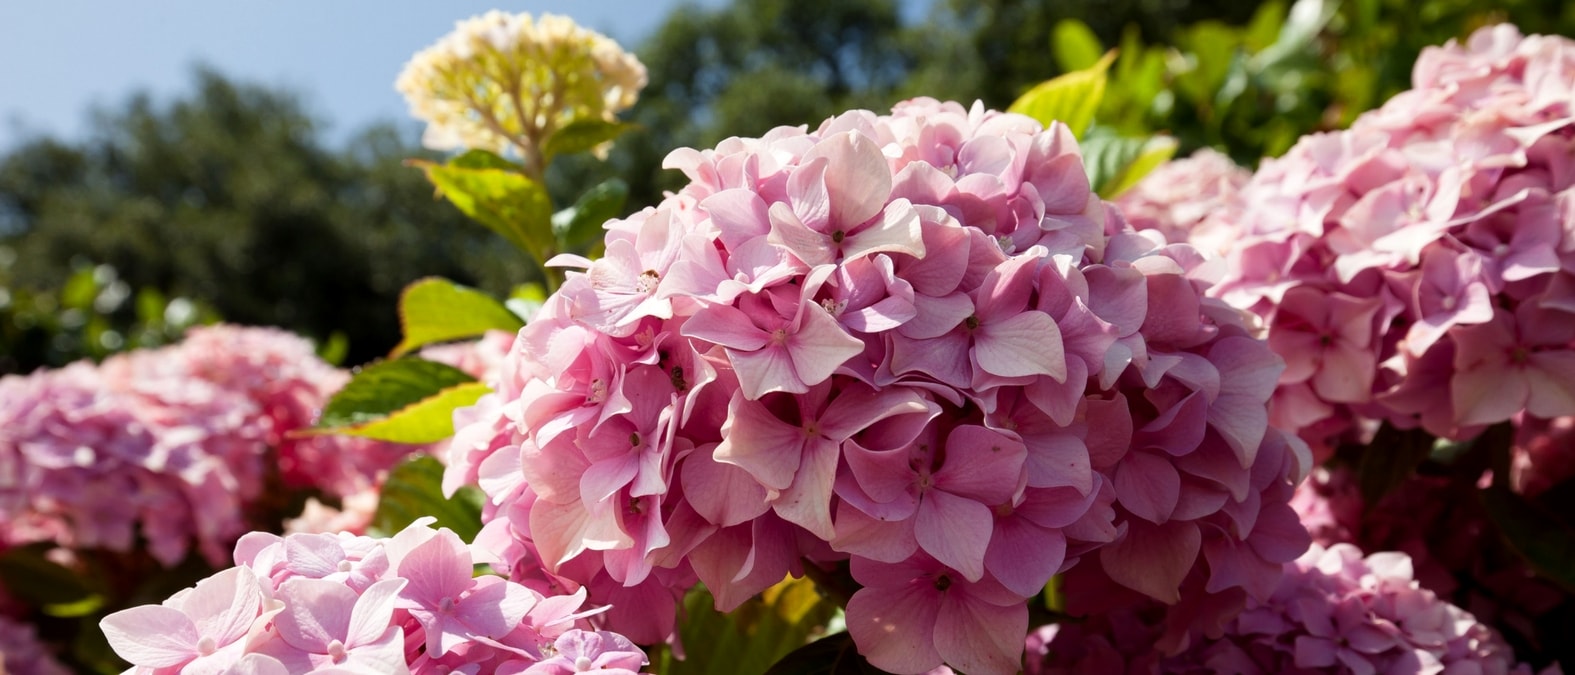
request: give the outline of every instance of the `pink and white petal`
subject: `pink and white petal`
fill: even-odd
[[[764,486],[774,490],[787,489],[799,467],[804,436],[803,431],[780,420],[766,406],[745,398],[742,392],[734,395],[729,405],[729,416],[722,429],[723,440],[716,448],[714,456],[717,462],[734,465],[746,471]]]
[[[681,332],[682,336],[700,339],[735,350],[750,351],[760,349],[769,343],[769,334],[757,326],[746,313],[730,305],[712,305],[688,318],[684,323]]]
[[[286,580],[277,591],[278,597],[284,604],[284,610],[274,618],[274,626],[283,640],[294,648],[313,653],[326,653],[329,643],[336,640],[345,642],[357,597],[356,592],[339,582],[297,577]]]
[[[808,441],[802,450],[802,463],[790,487],[782,492],[773,505],[775,512],[784,520],[799,525],[824,541],[831,541],[835,536],[831,516],[831,504],[836,471],[840,454],[840,443],[823,438],[816,438]]]
[[[587,468],[580,481],[580,499],[587,504],[596,504],[605,502],[632,482],[640,467],[639,456],[632,453],[627,453],[593,463]]]
[[[152,668],[166,668],[179,666],[198,656],[197,645],[201,637],[195,625],[188,616],[179,610],[161,605],[145,605],[113,613],[104,618],[99,624],[113,650],[122,658],[135,665]]]
[[[914,302],[917,313],[915,317],[898,328],[898,333],[904,337],[917,340],[939,337],[953,330],[973,313],[975,308],[973,301],[965,293],[952,293],[944,296],[915,295]]]
[[[1311,378],[1314,391],[1326,401],[1341,403],[1364,403],[1371,399],[1376,367],[1376,358],[1373,352],[1365,347],[1354,347],[1337,342],[1332,346],[1324,349],[1318,369]]]
[[[813,386],[825,381],[836,370],[849,360],[862,354],[866,347],[864,342],[846,331],[824,308],[807,300],[803,307],[797,332],[790,336],[787,346],[798,379],[805,385]]]
[[[347,659],[343,666],[360,673],[387,673],[395,675],[403,675],[410,672],[405,657],[405,645],[403,632],[399,626],[389,626],[377,639],[360,645],[347,653]]]
[[[1059,330],[1054,320],[1046,313],[1035,311],[1027,311],[994,323],[985,324],[975,331],[973,354],[980,368],[989,373],[1004,377],[1044,375],[1063,383],[1067,376],[1066,358]]]
[[[901,674],[926,672],[941,664],[942,658],[936,648],[936,622],[940,604],[937,591],[914,584],[903,587],[889,588],[862,588],[847,602],[846,623],[860,653],[873,665],[883,670]]]
[[[187,615],[203,637],[212,637],[220,647],[244,637],[249,631],[259,615],[264,597],[260,582],[255,572],[244,566],[222,571],[198,583],[181,601],[181,610]]]
[[[740,351],[728,349],[727,354],[740,383],[740,390],[748,400],[757,400],[769,392],[805,393],[809,387],[797,374],[793,358],[787,347],[776,345],[771,345],[757,351]]]
[[[878,215],[891,197],[892,173],[889,165],[877,142],[857,131],[849,131],[824,139],[806,154],[803,163],[812,163],[825,156],[829,162],[824,171],[825,188],[830,194],[830,217],[835,227],[851,229]]]
[[[500,638],[519,626],[523,619],[536,604],[539,597],[535,592],[521,585],[496,576],[485,575],[476,579],[476,585],[454,605],[453,617],[481,635],[492,638]]]
[[[925,254],[918,213],[906,199],[899,199],[886,207],[880,218],[870,226],[845,239],[842,245],[843,259],[852,259],[881,252],[900,253],[921,257]]]
[[[773,246],[787,251],[807,265],[816,266],[836,262],[837,251],[830,236],[817,231],[805,225],[787,204],[781,202],[772,205],[769,211],[771,230],[766,240]]]
[[[701,517],[715,525],[728,527],[752,520],[770,509],[765,488],[761,486],[757,479],[740,467],[707,458],[698,451],[686,458],[680,470],[682,483],[686,486],[684,497]]]
[[[392,620],[396,597],[408,582],[406,579],[396,578],[379,581],[367,588],[355,602],[346,631],[344,644],[349,647],[353,647],[372,644],[384,638]]]

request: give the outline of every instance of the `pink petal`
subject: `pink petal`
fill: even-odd
[[[1565,351],[1547,351],[1530,354],[1528,367],[1524,370],[1529,389],[1529,396],[1526,405],[1527,411],[1538,417],[1552,419],[1575,414],[1575,352]]]
[[[1525,373],[1519,369],[1507,368],[1480,367],[1470,370],[1456,372],[1450,383],[1457,424],[1463,426],[1485,425],[1507,420],[1521,411],[1531,393],[1531,388]]]
[[[741,393],[735,394],[729,405],[729,417],[722,430],[723,439],[714,452],[716,461],[736,466],[746,471],[764,486],[774,490],[784,490],[792,483],[794,474],[798,471],[804,439],[803,430],[780,421],[765,405],[747,399]]]
[[[1065,560],[1066,540],[1062,533],[1042,528],[1021,517],[997,519],[985,557],[986,568],[995,579],[1008,589],[1024,597],[1031,597],[1040,593]]]
[[[864,588],[855,593],[847,604],[846,623],[860,653],[873,665],[883,670],[900,673],[921,673],[940,665],[942,658],[937,650],[936,623],[940,605],[937,590],[912,585],[908,587],[884,588]]]
[[[697,338],[733,349],[747,351],[758,350],[770,343],[767,332],[757,327],[747,314],[737,308],[727,305],[712,305],[692,316],[684,322],[681,332],[685,337]]]
[[[384,639],[392,621],[396,597],[409,581],[405,579],[396,578],[379,581],[367,588],[355,602],[346,630],[344,644],[351,647],[373,644]]]
[[[798,378],[806,385],[813,386],[826,380],[833,372],[847,361],[863,353],[865,346],[863,341],[849,333],[820,305],[807,301],[803,307],[797,332],[790,337],[787,348],[792,360]]]
[[[954,587],[943,594],[940,611],[936,617],[934,635],[937,650],[948,665],[971,675],[1011,675],[1020,671],[1024,647],[1023,635],[1028,631],[1028,611],[1025,603],[1016,603],[1010,606],[996,606],[966,595],[962,589]]]
[[[175,667],[183,664],[198,656],[196,646],[201,637],[191,619],[177,609],[160,605],[145,605],[113,613],[101,620],[99,624],[112,648],[119,656],[136,665],[153,668]]]
[[[302,651],[321,654],[326,653],[330,642],[336,640],[346,641],[352,612],[357,600],[357,593],[343,584],[332,581],[297,577],[285,581],[278,589],[278,598],[284,602],[285,610],[274,618],[274,625],[280,636],[285,642]],[[386,619],[379,632],[388,625]]]
[[[1138,517],[1156,524],[1162,523],[1169,519],[1178,501],[1180,490],[1180,476],[1171,462],[1148,452],[1132,452],[1118,465],[1113,483],[1120,503]]]
[[[1044,312],[1026,311],[999,322],[982,325],[975,333],[973,354],[981,370],[1003,377],[1046,375],[1058,381],[1065,381],[1067,376],[1066,358],[1059,330],[1054,320]]]
[[[1180,600],[1180,584],[1194,564],[1201,546],[1201,535],[1196,525],[1190,522],[1174,522],[1161,526],[1148,525],[1142,521],[1129,521],[1125,537],[1101,549],[1099,555],[1101,564],[1111,579],[1122,585],[1169,604],[1173,604]]]
[[[850,229],[874,217],[882,211],[891,195],[892,175],[886,159],[877,143],[859,132],[849,131],[823,140],[810,150],[801,161],[801,166],[825,157],[829,160],[824,171],[825,188],[830,194],[830,219],[835,226]]]
[[[985,555],[994,525],[994,519],[990,508],[978,502],[939,490],[930,490],[923,498],[914,519],[914,533],[919,546],[941,563],[956,570],[970,581],[977,581],[983,576]]]
[[[826,542],[834,538],[830,508],[836,471],[840,454],[839,443],[823,438],[809,440],[802,450],[802,463],[790,487],[783,491],[773,506],[776,513],[786,521],[799,525]]]
[[[844,259],[852,259],[881,252],[900,253],[921,257],[926,254],[921,234],[920,220],[915,208],[906,200],[900,199],[887,206],[880,219],[870,226],[847,238],[842,245]]]
[[[775,392],[803,393],[809,389],[797,374],[792,356],[787,348],[779,345],[771,345],[757,351],[741,352],[730,349],[726,351],[740,383],[740,390],[747,399],[756,400],[768,393]]]
[[[772,205],[769,211],[771,230],[767,240],[773,245],[789,251],[806,265],[817,266],[834,262],[837,257],[837,252],[830,237],[805,225],[787,204],[780,202]]]
[[[713,524],[728,527],[752,520],[769,510],[766,491],[753,476],[739,467],[706,458],[700,450],[685,459],[681,469],[681,479],[686,488],[684,496],[698,514]]]
[[[258,577],[250,568],[239,567],[222,571],[200,582],[182,600],[181,609],[192,621],[201,636],[213,638],[219,646],[227,645],[246,635],[259,615],[264,595]]]
[[[484,576],[477,579],[475,589],[469,592],[454,606],[453,617],[468,627],[487,637],[500,638],[514,629],[535,605],[539,596],[522,585],[494,576]]]
[[[948,435],[945,446],[946,458],[942,468],[933,476],[936,488],[990,505],[1008,502],[1015,496],[1022,480],[1027,451],[1021,442],[1000,433],[975,425],[963,425],[955,428]]]

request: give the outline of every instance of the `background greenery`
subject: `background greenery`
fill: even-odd
[[[21,372],[171,339],[192,322],[217,320],[281,326],[318,338],[328,355],[359,364],[387,353],[399,340],[395,307],[400,289],[416,278],[437,274],[502,295],[536,274],[517,252],[440,200],[407,158],[436,158],[419,148],[414,124],[386,124],[366,129],[343,147],[330,147],[293,93],[230,81],[217,71],[198,69],[192,95],[161,105],[142,95],[96,113],[96,131],[79,142],[37,137],[0,158],[0,373]],[[1211,145],[1247,164],[1283,152],[1300,134],[1339,127],[1409,84],[1409,67],[1421,49],[1497,21],[1513,21],[1527,32],[1575,34],[1575,5],[1556,0],[1303,0],[1297,4],[1216,0],[939,0],[923,20],[906,23],[896,0],[738,0],[718,9],[682,7],[637,49],[650,71],[650,84],[628,117],[641,128],[623,137],[607,163],[565,158],[548,178],[557,203],[569,203],[589,186],[616,175],[631,186],[626,212],[655,202],[682,177],[660,169],[661,159],[676,146],[706,147],[730,135],[757,135],[776,125],[812,123],[853,106],[880,110],[916,94],[1004,107],[1033,83],[1094,62],[1107,48],[1120,48],[1099,121],[1125,136],[1165,131],[1180,140],[1182,154]]]

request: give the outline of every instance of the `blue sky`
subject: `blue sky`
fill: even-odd
[[[565,14],[632,47],[683,0],[537,0],[506,2],[498,0],[274,0],[6,0],[0,3],[0,151],[28,135],[40,133],[76,138],[87,132],[90,105],[116,106],[135,90],[147,90],[164,99],[189,89],[193,64],[207,63],[229,76],[270,85],[284,85],[302,94],[310,112],[327,124],[329,139],[340,141],[356,128],[376,119],[409,120],[402,97],[393,88],[394,79],[410,56],[451,30],[455,21],[493,9]],[[705,7],[723,6],[728,0],[688,0]]]

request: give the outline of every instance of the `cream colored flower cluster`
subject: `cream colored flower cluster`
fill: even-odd
[[[528,12],[516,15],[495,11],[456,23],[456,29],[411,59],[395,84],[408,100],[414,115],[429,122],[422,142],[434,149],[478,148],[519,156],[529,165],[540,162],[540,146],[551,134],[576,120],[594,118],[612,121],[617,113],[633,105],[647,80],[646,67],[611,39],[581,26],[568,17],[544,14],[534,19]]]

